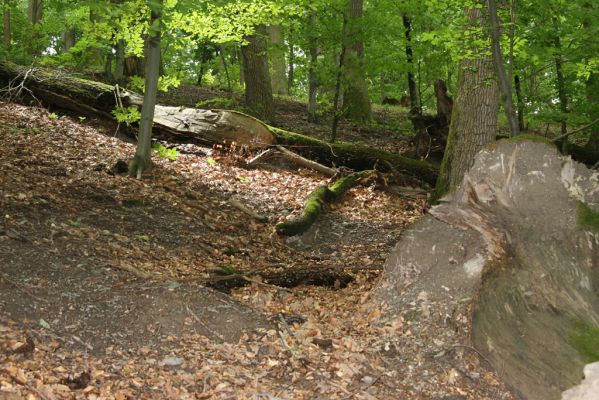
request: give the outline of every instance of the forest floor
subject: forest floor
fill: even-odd
[[[313,171],[273,166],[250,170],[243,168],[243,156],[190,146],[174,160],[155,157],[155,166],[141,181],[116,174],[111,168],[119,160],[131,159],[135,145],[113,137],[114,126],[50,113],[44,109],[0,102],[0,356],[0,399],[405,399],[487,399],[488,387],[497,388],[492,398],[510,398],[492,371],[466,376],[455,370],[414,374],[391,361],[400,350],[388,345],[391,335],[411,336],[408,327],[373,325],[377,312],[363,307],[388,254],[405,227],[417,220],[426,208],[426,195],[402,197],[369,187],[353,187],[306,235],[284,239],[274,232],[275,223],[300,212],[307,193],[327,180]],[[231,298],[259,312],[230,322],[230,326],[198,327],[200,319],[188,305],[177,316],[181,322],[168,327],[170,297],[162,297],[162,304],[151,301],[157,290],[178,293],[197,302],[204,282],[222,270],[235,270],[249,285],[231,290]],[[354,280],[346,285],[338,280],[285,288],[264,283],[270,274],[316,267],[350,275]],[[392,146],[405,146],[405,140],[387,135],[384,128],[364,135]],[[261,224],[231,205],[231,197],[269,219]],[[255,333],[242,335],[238,343],[228,341],[227,330],[236,331],[241,327],[256,328]],[[286,127],[303,124],[299,118],[289,117]],[[360,130],[346,129],[347,135],[361,135]],[[325,133],[325,127],[306,130]],[[415,341],[434,340],[418,336]],[[414,353],[415,360],[426,356]]]

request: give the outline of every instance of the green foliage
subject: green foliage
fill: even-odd
[[[172,161],[176,160],[180,153],[175,147],[171,148],[168,148],[160,144],[156,143],[151,147],[157,152],[157,153],[160,158],[166,158]]]
[[[584,360],[585,362],[590,363],[599,361],[599,327],[593,326],[589,323],[583,321],[579,321],[574,324],[574,328],[568,337],[568,343],[577,350]]]
[[[207,165],[210,167],[212,167],[216,166],[217,163],[215,159],[214,158],[209,156],[206,161],[207,161]]]
[[[128,126],[139,121],[141,118],[141,114],[137,107],[138,106],[130,106],[126,108],[118,107],[112,110],[112,114],[115,116],[116,120],[120,123],[124,123]]]

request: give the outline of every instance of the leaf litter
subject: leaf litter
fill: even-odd
[[[58,117],[42,109],[0,102],[0,210],[0,395],[0,399],[363,399],[489,398],[480,388],[496,387],[494,398],[511,398],[493,372],[474,365],[471,373],[454,369],[416,372],[394,362],[394,355],[405,350],[393,346],[392,337],[412,335],[408,323],[400,319],[383,326],[377,325],[378,309],[365,306],[386,256],[405,227],[420,217],[427,199],[406,199],[368,187],[356,187],[302,238],[283,239],[274,233],[274,223],[300,213],[306,194],[327,180],[312,171],[281,169],[244,169],[235,157],[205,148],[182,153],[174,160],[154,157],[155,167],[140,181],[113,173],[111,166],[134,155],[134,144],[112,137],[112,127],[83,125],[76,118]],[[161,282],[173,290],[182,282],[200,282],[227,268],[252,278],[248,285],[232,290],[232,298],[269,316],[267,329],[245,332],[236,344],[188,330],[173,336],[150,332],[159,339],[152,342],[145,336],[133,338],[135,345],[109,344],[99,353],[81,337],[84,330],[79,321],[63,327],[51,313],[65,314],[77,301],[77,284],[71,285],[58,303],[50,297],[43,274],[70,273],[47,266],[47,259],[35,256],[43,250],[66,261],[84,278],[88,265],[102,265],[101,274],[120,273],[130,276],[121,282],[135,296],[140,296],[133,282]],[[288,288],[264,284],[270,273],[307,267],[347,267],[354,280],[345,288],[302,285]],[[61,304],[58,308],[35,320],[13,305]],[[227,202],[232,196],[268,219],[268,223],[259,223]],[[21,262],[11,259],[11,250],[19,247],[31,249],[31,256]],[[191,326],[197,316],[190,308],[184,323]],[[348,267],[372,266],[371,270],[357,271]],[[422,354],[403,354],[417,361]],[[107,289],[97,280],[97,292]],[[25,273],[35,267],[38,275]],[[432,338],[413,338],[422,342]]]

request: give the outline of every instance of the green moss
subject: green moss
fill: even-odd
[[[590,208],[588,205],[579,200],[577,210],[577,218],[578,226],[584,229],[590,230],[599,231],[599,213]]]
[[[599,328],[583,321],[579,321],[574,324],[572,332],[568,336],[568,344],[577,350],[585,362],[589,363],[599,361]]]
[[[500,140],[491,144],[494,145],[504,142],[516,142],[516,143],[525,141],[529,141],[537,143],[544,143],[557,150],[557,145],[545,137],[533,134],[522,134],[517,136]]]

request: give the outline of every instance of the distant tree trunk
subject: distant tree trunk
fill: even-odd
[[[5,0],[3,6],[3,44],[6,49],[10,48],[11,40],[11,15],[8,0]]]
[[[256,33],[245,37],[247,44],[242,47],[244,74],[246,78],[245,96],[246,106],[252,115],[267,122],[272,122],[274,118],[274,107],[271,82],[268,66],[267,48],[266,39],[266,29],[263,25],[256,27]]]
[[[489,13],[490,27],[491,47],[499,84],[501,90],[503,102],[510,130],[510,136],[516,136],[520,134],[517,118],[514,111],[511,87],[511,82],[507,77],[503,62],[503,56],[500,44],[500,31],[499,20],[497,12],[497,5],[495,0],[487,0]]]
[[[339,121],[342,113],[339,109],[339,103],[341,92],[341,82],[345,63],[346,49],[347,29],[348,19],[345,12],[343,15],[341,41],[341,48],[339,58],[338,68],[335,87],[333,105],[334,114],[332,123],[331,136],[331,142],[335,142],[337,137],[337,130]]]
[[[237,56],[237,57],[239,61],[239,83],[241,87],[245,87],[245,78],[243,62],[243,53],[240,46],[240,48],[236,50]]]
[[[293,43],[289,43],[289,49],[288,66],[287,89],[287,94],[292,94],[295,82],[295,55]]]
[[[451,97],[447,94],[447,87],[445,81],[440,79],[435,81],[434,86],[434,90],[436,99],[437,109],[437,116],[446,126],[450,123],[453,106],[453,101]]]
[[[419,95],[413,72],[413,52],[411,38],[412,25],[411,24],[411,18],[404,14],[402,18],[405,31],[406,44],[405,47],[406,59],[408,67],[407,77],[410,100],[410,113],[412,117],[420,116],[422,113],[419,100]]]
[[[129,175],[135,176],[139,179],[142,173],[150,167],[151,163],[151,147],[152,127],[157,94],[158,80],[160,71],[161,20],[162,16],[163,0],[148,1],[151,12],[149,35],[147,39],[146,54],[145,89],[141,115],[138,142],[135,155],[129,166]]]
[[[42,21],[43,13],[43,0],[28,0],[28,16],[29,20],[32,24],[36,24]]]
[[[72,48],[75,44],[76,38],[76,34],[74,29],[73,28],[69,28],[62,33],[63,47],[63,51],[68,52],[70,48]]]
[[[124,75],[128,77],[137,76],[144,76],[144,71],[145,67],[143,58],[133,55],[131,55],[125,59],[124,70]]]
[[[347,55],[344,63],[345,77],[345,88],[343,98],[344,110],[344,114],[347,118],[357,122],[366,122],[371,120],[372,116],[371,105],[363,66],[364,54],[364,47],[362,35],[361,23],[363,12],[363,0],[348,0],[347,11],[348,22],[347,43]]]
[[[561,51],[561,39],[559,35],[554,37],[555,55],[554,59],[556,71],[556,84],[561,114],[561,135],[566,134],[567,130],[568,97],[567,96],[563,71],[563,61]],[[568,140],[567,136],[563,138],[562,147],[562,152],[567,154]]]
[[[586,83],[588,114],[591,118],[599,116],[599,73],[592,73]],[[589,139],[585,146],[586,149],[599,154],[599,124],[595,124],[590,128],[591,130]]]
[[[524,101],[522,95],[520,75],[516,74],[514,76],[514,84],[517,103],[517,112],[518,122],[519,128],[521,132],[526,130],[524,119]]]
[[[317,122],[317,101],[318,79],[317,73],[318,51],[318,39],[316,31],[317,19],[317,14],[313,10],[310,14],[308,22],[309,48],[308,81],[308,89],[309,93],[308,102],[308,122]]]
[[[448,140],[435,191],[434,200],[438,199],[448,192],[452,191],[460,184],[464,174],[473,164],[475,155],[487,144],[495,140],[497,129],[498,99],[499,95],[492,56],[482,56],[476,59],[463,59],[460,63],[458,81],[458,87],[452,114]],[[471,8],[466,11],[471,24],[477,24],[483,27],[485,26],[480,9],[476,8]]]
[[[273,94],[282,95],[288,94],[288,86],[287,77],[285,71],[286,67],[285,54],[285,47],[284,43],[283,30],[280,25],[272,25],[268,27],[268,31],[270,40],[269,52],[268,53],[270,57],[271,75],[272,88]]]
[[[229,72],[228,64],[225,55],[227,54],[225,53],[226,49],[225,46],[221,44],[219,47],[220,62],[224,70],[227,86],[227,90],[232,99],[233,97],[233,92],[231,78]]]
[[[113,76],[115,81],[120,84],[122,84],[124,80],[125,72],[125,42],[121,39],[116,43],[115,52],[115,68]]]
[[[112,63],[114,56],[111,49],[110,48],[106,55],[105,63],[104,68],[104,74],[105,78],[109,81],[113,81],[114,79],[112,72]]]

